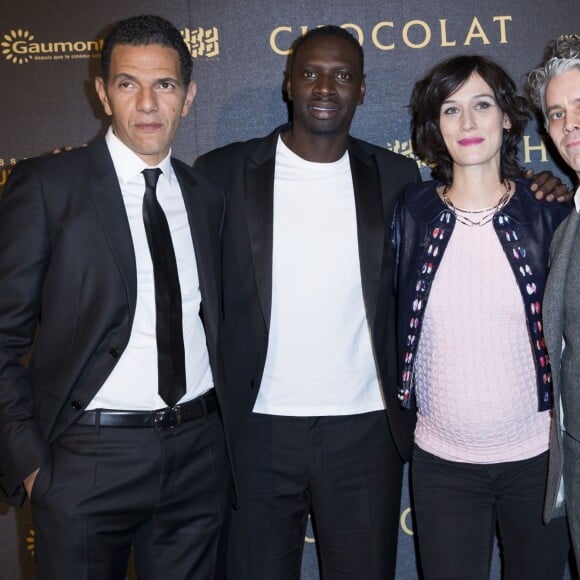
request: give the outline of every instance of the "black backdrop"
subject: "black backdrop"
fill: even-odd
[[[287,110],[282,98],[282,73],[290,43],[304,30],[326,23],[341,24],[357,35],[366,53],[367,98],[356,114],[352,134],[412,157],[406,103],[415,80],[439,60],[462,53],[478,53],[492,57],[505,67],[521,87],[527,71],[541,60],[546,44],[561,33],[580,31],[580,6],[577,0],[515,0],[509,3],[499,0],[430,0],[363,1],[343,0],[148,0],[100,0],[89,2],[74,0],[0,0],[0,128],[0,193],[12,165],[19,159],[50,151],[54,146],[84,144],[107,127],[93,89],[93,78],[98,69],[98,52],[107,24],[136,13],[154,13],[167,17],[181,29],[194,57],[194,77],[198,83],[198,96],[177,137],[173,152],[188,163],[200,154],[231,141],[265,134],[278,124],[287,120]],[[32,560],[34,537],[28,509],[17,511],[0,506],[0,577],[10,579],[34,579]],[[536,170],[551,169],[569,183],[569,178],[551,156],[537,123],[530,123],[522,147],[522,162]],[[414,556],[408,493],[403,495],[397,579],[417,579]],[[306,539],[303,579],[318,579],[315,548],[310,530]],[[499,578],[499,560],[494,556],[493,578]],[[424,177],[428,176],[427,168],[421,167]]]

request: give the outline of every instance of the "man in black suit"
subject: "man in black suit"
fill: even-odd
[[[240,485],[240,509],[233,516],[229,546],[228,579],[262,580],[299,578],[307,514],[313,514],[323,578],[381,580],[394,577],[403,462],[410,455],[414,415],[400,410],[396,397],[395,337],[392,290],[393,258],[389,233],[393,202],[405,184],[420,180],[416,162],[349,136],[352,117],[366,95],[362,49],[354,37],[341,28],[329,26],[311,30],[295,43],[285,88],[293,107],[291,125],[278,128],[267,137],[227,146],[199,158],[195,167],[226,192],[227,208],[223,244],[224,352]]]
[[[96,78],[96,90],[112,125],[106,136],[83,148],[59,155],[22,161],[12,171],[0,208],[0,280],[0,485],[8,501],[17,505],[30,496],[34,523],[38,579],[124,579],[131,547],[135,549],[136,570],[140,578],[209,579],[220,575],[219,538],[231,488],[229,462],[221,417],[228,414],[222,396],[217,350],[219,314],[219,248],[224,200],[186,165],[171,157],[170,148],[181,118],[186,116],[195,96],[195,84],[191,79],[192,60],[178,30],[164,18],[140,15],[117,23],[106,37],[102,53],[102,77]],[[37,335],[29,368],[19,363]]]

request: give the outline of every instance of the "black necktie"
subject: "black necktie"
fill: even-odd
[[[174,406],[186,392],[185,360],[182,321],[182,301],[176,260],[167,219],[156,197],[156,186],[161,170],[156,168],[142,170],[146,185],[143,203],[143,216],[146,233],[153,264],[156,308],[156,334],[158,357],[158,393],[168,406]]]

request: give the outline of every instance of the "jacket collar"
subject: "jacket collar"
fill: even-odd
[[[443,183],[432,180],[418,185],[414,184],[406,188],[403,194],[410,213],[419,223],[431,223],[447,208],[435,191]],[[525,190],[529,189],[530,180],[521,178],[514,179],[516,189],[508,204],[502,209],[501,214],[508,216],[516,223],[526,223],[533,219],[539,212],[543,211],[544,203],[536,200],[530,200]]]
[[[113,255],[126,289],[131,316],[133,316],[137,296],[137,279],[133,243],[123,198],[112,160],[105,139],[101,136],[86,148],[89,159],[89,193],[92,198],[103,231],[107,239],[110,250]]]
[[[248,157],[245,164],[244,185],[248,226],[257,286],[266,327],[270,326],[272,287],[273,209],[273,195],[276,147],[279,135],[289,129],[291,125],[287,124],[277,128],[269,135],[259,141],[255,149]],[[378,295],[386,231],[384,222],[380,180],[375,157],[371,148],[365,146],[364,142],[349,136],[348,147],[355,198],[357,229],[362,285],[368,319],[373,320],[379,299]]]
[[[291,127],[291,123],[287,123],[277,127],[277,128],[264,138],[260,140],[259,144],[250,156],[250,162],[256,166],[261,165],[271,160],[275,155],[278,137],[283,133],[287,132]],[[373,155],[373,151],[366,147],[365,142],[348,135],[347,148],[351,157],[354,156],[366,164]]]

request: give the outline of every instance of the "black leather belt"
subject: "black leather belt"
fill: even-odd
[[[126,427],[139,428],[150,427],[160,430],[172,429],[182,423],[203,417],[216,410],[218,406],[215,391],[213,389],[206,394],[185,403],[152,411],[140,411],[108,410],[100,409],[85,411],[78,420],[76,424],[91,426],[98,425],[102,427]]]

